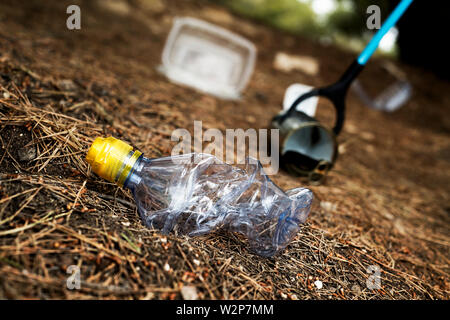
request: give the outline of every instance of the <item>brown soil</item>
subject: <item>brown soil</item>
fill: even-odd
[[[165,236],[142,226],[130,194],[93,175],[84,160],[86,150],[97,135],[111,135],[124,139],[151,157],[170,155],[170,134],[176,128],[192,129],[194,120],[203,120],[203,128],[264,128],[278,111],[285,88],[294,81],[320,86],[334,81],[353,59],[354,54],[298,37],[286,35],[229,13],[204,1],[24,1],[3,0],[0,7],[0,298],[24,298],[39,299],[140,298],[179,299],[182,286],[193,285],[202,299],[449,299],[449,236],[450,84],[423,70],[393,62],[406,72],[414,88],[414,96],[403,108],[391,115],[366,108],[352,93],[348,98],[347,122],[339,139],[341,156],[323,186],[308,186],[314,191],[315,200],[311,214],[298,236],[280,255],[270,259],[258,257],[247,250],[245,239],[235,234],[216,234],[199,238]],[[216,23],[241,34],[258,45],[258,60],[256,69],[241,101],[224,101],[172,84],[156,71],[167,34],[174,16],[193,16]],[[313,56],[320,60],[320,74],[314,78],[299,72],[283,73],[271,67],[277,51]],[[385,58],[371,60],[360,79],[370,92],[377,92],[386,85]],[[66,6],[78,2],[82,9],[82,30],[69,32],[66,27]],[[66,286],[69,265],[79,265],[81,272],[81,290],[69,290]],[[381,270],[381,289],[371,291],[366,285],[369,265],[378,265]],[[272,179],[284,189],[309,184],[281,172]],[[320,291],[312,284],[318,279],[324,283]],[[142,3],[154,4],[138,9]]]

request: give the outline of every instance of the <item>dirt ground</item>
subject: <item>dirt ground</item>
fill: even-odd
[[[310,216],[296,238],[281,254],[269,259],[257,256],[248,251],[245,239],[235,234],[217,234],[196,238],[164,236],[141,225],[131,194],[93,175],[83,159],[94,137],[112,135],[127,141],[150,157],[169,155],[172,145],[170,135],[175,128],[193,129],[193,120],[203,120],[203,128],[264,128],[279,110],[285,89],[293,82],[322,85],[335,81],[356,55],[331,46],[281,33],[245,19],[204,1],[29,1],[2,0],[0,7],[0,299],[53,299],[180,299],[182,286],[193,286],[201,299],[449,299],[450,84],[423,70],[393,62],[406,73],[414,88],[413,98],[397,112],[390,114],[375,111],[364,106],[353,93],[348,96],[347,122],[339,138],[340,157],[324,184],[316,187],[282,172],[272,177],[284,189],[305,185],[313,190],[315,198]],[[235,31],[254,42],[259,51],[256,69],[241,101],[223,101],[171,83],[155,69],[161,63],[161,53],[174,16],[194,16]],[[320,73],[313,77],[298,71],[284,73],[273,69],[273,57],[279,51],[316,57],[320,63]],[[386,58],[374,58],[359,78],[371,93],[378,92],[390,80],[383,68]],[[66,6],[79,3],[82,10],[82,30],[72,31],[66,29]],[[366,268],[377,265],[381,272],[381,289],[367,289],[366,282],[371,275]],[[80,266],[81,289],[69,290],[65,282],[72,272],[71,265]],[[313,284],[317,279],[324,284],[320,290]]]

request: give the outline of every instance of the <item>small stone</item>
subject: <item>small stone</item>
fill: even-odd
[[[246,120],[250,123],[254,123],[256,122],[256,118],[253,116],[250,115],[246,117]]]
[[[181,294],[184,300],[197,300],[198,298],[198,294],[196,288],[193,286],[183,286],[183,287],[181,290]]]
[[[169,264],[167,263],[166,263],[163,268],[164,268],[165,271],[169,272],[171,269]]]
[[[102,8],[107,10],[113,13],[124,16],[124,15],[128,15],[131,11],[131,7],[127,1],[125,0],[110,0],[108,1],[98,1],[98,3]]]
[[[344,127],[347,132],[351,134],[356,134],[360,131],[359,130],[354,124],[350,123],[346,123],[345,127]]]
[[[286,72],[290,72],[294,70],[298,70],[303,72],[309,75],[317,75],[319,71],[319,64],[316,58],[307,56],[290,55],[282,52],[278,52],[275,57],[274,63],[273,64],[275,69],[281,71]]]
[[[361,288],[356,284],[352,286],[351,290],[352,290],[354,294],[359,295],[361,292]]]
[[[314,284],[319,290],[323,288],[323,284],[320,280],[316,280],[314,283]]]
[[[366,151],[369,153],[374,153],[376,150],[374,146],[369,144],[368,143],[365,147]]]
[[[153,292],[148,292],[145,297],[141,298],[144,300],[152,300],[154,297],[155,296]]]
[[[31,146],[27,147],[24,147],[20,149],[17,151],[18,155],[19,161],[30,161],[35,159],[37,155],[36,154],[36,150],[35,146]]]
[[[224,9],[220,9],[212,8],[206,7],[208,8],[203,9],[201,13],[205,17],[215,23],[224,25],[228,25],[232,24],[235,20],[233,16],[226,10]]]
[[[363,140],[369,141],[373,141],[375,139],[375,135],[373,133],[369,132],[360,132],[360,135]]]
[[[64,79],[59,81],[58,80],[57,84],[60,89],[64,91],[73,91],[77,89],[77,87],[75,83],[72,80],[68,79]]]
[[[321,200],[320,205],[324,210],[331,212],[336,210],[337,209],[337,205],[331,202],[326,201],[322,201]]]
[[[193,259],[194,264],[198,266],[200,265],[200,261],[196,259]]]
[[[152,13],[163,13],[166,8],[166,7],[165,3],[161,0],[136,0],[138,7],[147,12]]]

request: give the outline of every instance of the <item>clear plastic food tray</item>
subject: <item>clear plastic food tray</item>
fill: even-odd
[[[162,56],[162,66],[161,71],[173,82],[189,86],[210,94],[227,99],[237,99],[248,82],[253,71],[256,58],[256,48],[251,42],[225,29],[200,20],[188,17],[175,18],[173,27],[168,37]]]

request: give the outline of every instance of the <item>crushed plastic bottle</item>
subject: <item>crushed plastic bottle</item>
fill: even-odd
[[[285,192],[275,185],[264,172],[260,162],[249,157],[243,168],[234,167],[222,162],[212,155],[195,153],[152,159],[145,158],[141,153],[122,141],[111,138],[96,138],[89,151],[86,158],[95,173],[108,180],[131,190],[134,196],[140,217],[147,227],[159,229],[165,234],[175,230],[179,233],[194,236],[202,235],[220,230],[240,233],[248,238],[251,249],[261,256],[270,257],[286,247],[299,231],[300,224],[304,223],[309,213],[313,197],[312,192],[305,188],[295,188]]]

